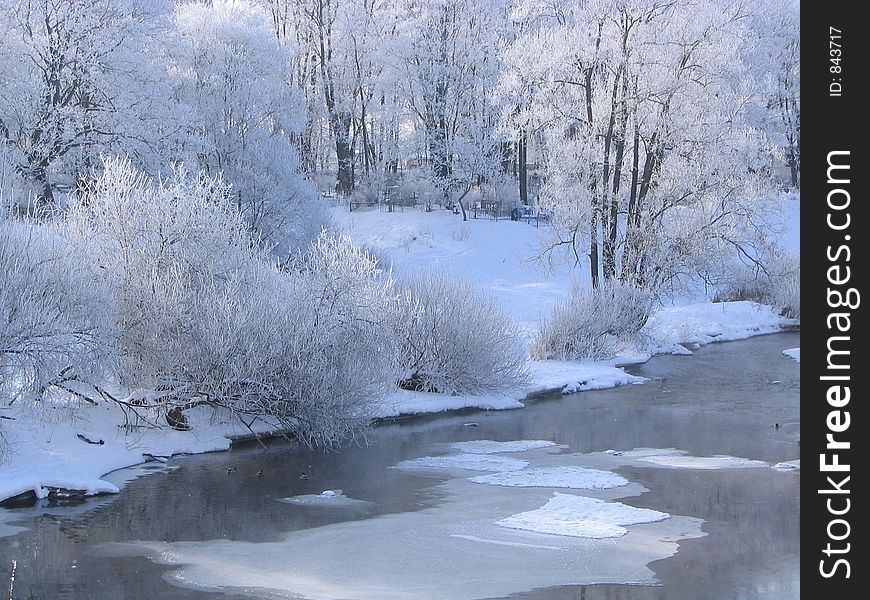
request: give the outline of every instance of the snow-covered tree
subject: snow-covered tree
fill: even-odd
[[[749,30],[752,35],[747,35],[743,49],[743,56],[753,72],[757,85],[762,91],[759,98],[760,107],[753,121],[769,135],[783,150],[792,188],[800,188],[800,18],[799,3],[795,0],[766,0],[752,6]],[[840,57],[840,49],[833,49],[835,59]]]
[[[222,0],[209,3],[193,2],[179,5],[174,14],[179,37],[172,52],[174,58],[173,69],[180,112],[177,117],[182,134],[175,138],[174,158],[190,162],[192,169],[199,169],[231,185],[235,203],[250,225],[283,255],[292,247],[307,245],[319,231],[322,217],[310,201],[315,193],[303,173],[297,149],[292,138],[303,130],[305,122],[305,99],[285,78],[290,58],[287,47],[280,44],[270,30],[264,15],[251,4],[240,0]]]
[[[754,94],[752,79],[739,52],[747,13],[741,3],[638,0],[620,3],[567,1],[545,4],[523,3],[514,15],[525,23],[516,45],[534,50],[535,60],[524,64],[514,55],[508,83],[514,92],[526,90],[526,103],[518,118],[538,125],[547,145],[548,182],[544,203],[553,211],[560,235],[558,242],[570,245],[579,259],[587,254],[593,285],[617,280],[653,289],[698,269],[698,261],[718,260],[727,251],[747,254],[760,223],[756,217],[763,209],[765,176],[770,172],[770,148],[762,133],[748,126],[746,116]]]
[[[404,2],[399,4],[399,33],[394,50],[405,73],[404,82],[406,101],[424,140],[425,157],[436,180],[445,191],[458,183],[461,188],[498,171],[501,138],[497,129],[497,111],[492,102],[492,89],[498,76],[500,32],[504,26],[505,9],[500,3],[483,3],[470,0],[440,0],[426,3]]]
[[[141,152],[146,131],[157,121],[160,112],[153,104],[158,86],[151,62],[155,54],[154,40],[161,28],[162,3],[150,3],[137,0],[3,0],[0,4],[0,80],[4,81],[0,101],[0,137],[15,156],[16,170],[32,183],[34,194],[43,206],[53,202],[52,173],[66,174],[74,178],[86,173],[99,152],[107,148],[117,148],[125,152]]]

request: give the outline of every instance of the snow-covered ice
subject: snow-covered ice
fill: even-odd
[[[783,354],[793,359],[800,364],[800,347],[783,350]]]
[[[702,457],[688,455],[685,451],[670,449],[657,450],[653,449],[641,449],[636,451],[624,452],[623,457],[633,458],[642,463],[650,463],[661,467],[710,470],[719,469],[750,468],[769,467],[768,463],[764,461],[724,455],[717,455]]]
[[[395,465],[394,468],[417,470],[426,470],[449,471],[455,469],[493,472],[512,471],[522,469],[528,465],[527,461],[506,457],[463,453],[458,455],[434,456],[421,457],[416,459],[403,461]]]
[[[344,508],[369,505],[368,501],[351,498],[343,494],[341,489],[336,490],[326,490],[318,494],[310,494],[300,495],[278,499],[278,501],[291,504],[320,507],[339,507]]]
[[[787,461],[782,461],[775,464],[773,468],[777,470],[788,471],[800,470],[800,461],[798,458],[797,460]]]
[[[469,480],[476,483],[510,487],[540,487],[582,489],[608,489],[628,485],[628,480],[611,472],[575,466],[558,466],[554,467],[530,468],[519,470],[474,477]]]
[[[445,600],[503,597],[537,588],[603,583],[656,585],[657,579],[647,564],[675,554],[680,540],[703,536],[700,519],[635,508],[616,502],[595,501],[591,498],[554,502],[549,490],[475,485],[458,471],[438,486],[443,493],[437,505],[421,510],[389,514],[290,532],[281,540],[264,542],[222,540],[170,543],[153,541],[104,545],[95,551],[111,555],[144,556],[173,568],[164,576],[175,585],[228,593],[256,590],[257,597],[302,597],[323,600],[417,600],[424,597]],[[588,520],[585,528],[578,524],[561,527],[562,536],[527,529],[516,529],[496,524],[503,519],[562,503],[561,514],[552,515],[555,525],[567,525],[558,518]],[[576,456],[534,453],[531,461],[572,461]],[[613,499],[638,491],[625,488],[592,492]],[[567,532],[612,536],[604,540],[563,534]],[[542,519],[531,519],[530,524],[539,527]],[[489,459],[506,457],[477,455]]]
[[[524,440],[504,441],[480,440],[468,441],[452,443],[451,447],[466,453],[480,454],[509,453],[523,452],[531,450],[552,447],[556,446],[555,442],[543,440]]]
[[[660,521],[671,517],[668,513],[647,509],[637,508],[618,502],[609,502],[594,498],[556,492],[550,500],[541,508],[513,515],[497,522],[502,527],[559,535],[592,538],[621,537],[629,531],[624,526]]]

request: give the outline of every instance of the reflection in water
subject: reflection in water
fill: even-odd
[[[211,593],[174,587],[161,578],[168,568],[138,557],[107,558],[94,551],[101,542],[137,540],[194,541],[217,539],[262,542],[281,540],[287,532],[438,506],[443,500],[442,478],[386,467],[432,453],[433,447],[459,441],[537,439],[567,445],[565,452],[589,452],[640,447],[679,448],[695,456],[726,454],[774,463],[799,458],[799,367],[780,352],[800,344],[796,333],[705,347],[693,357],[660,357],[635,369],[641,376],[664,378],[647,384],[539,401],[524,410],[406,419],[374,429],[368,448],[347,448],[338,453],[312,452],[275,442],[267,451],[255,446],[223,453],[173,459],[177,470],[132,481],[121,494],[35,517],[32,510],[15,511],[28,531],[0,539],[0,565],[17,559],[16,597],[161,598],[215,598]],[[676,556],[649,564],[663,586],[575,586],[536,590],[512,596],[525,599],[652,600],[798,598],[799,504],[799,473],[760,469],[701,471],[630,465],[616,468],[618,474],[651,490],[629,500],[633,506],[702,518],[706,537],[682,541]],[[366,503],[327,511],[303,507],[293,511],[275,500],[336,489]],[[480,427],[462,427],[471,417]]]

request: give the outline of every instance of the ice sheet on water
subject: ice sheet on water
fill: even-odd
[[[466,453],[481,454],[520,452],[556,446],[555,442],[543,440],[519,440],[509,441],[476,440],[472,441],[468,441],[453,443],[451,447]]]
[[[625,478],[608,471],[572,466],[559,466],[543,468],[530,468],[514,471],[496,473],[488,475],[474,477],[469,480],[476,483],[510,487],[545,487],[579,489],[608,489],[623,486],[629,483]]]
[[[511,471],[525,468],[529,462],[513,458],[474,454],[458,454],[460,455],[430,456],[400,462],[393,467],[396,468],[414,470],[432,470],[447,471],[455,469],[494,472]]]
[[[664,467],[690,469],[714,470],[719,469],[750,468],[769,467],[768,463],[763,461],[724,455],[717,455],[706,457],[700,457],[674,454],[670,455],[650,456],[639,458],[639,461],[653,464]]]
[[[787,471],[800,470],[800,460],[785,461],[776,463],[773,468],[777,470]]]
[[[800,347],[783,350],[783,354],[791,358],[800,364]]]
[[[768,463],[764,461],[726,455],[700,456],[692,456],[685,451],[672,448],[657,449],[653,448],[637,448],[622,453],[621,458],[670,468],[697,469],[708,470],[742,468],[753,468],[770,467]]]
[[[619,502],[608,502],[598,499],[556,492],[553,497],[541,508],[513,515],[496,522],[503,527],[566,536],[593,538],[606,538],[621,537],[627,533],[625,526],[667,520],[670,514],[653,510],[633,507]]]

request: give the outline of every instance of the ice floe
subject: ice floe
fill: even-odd
[[[686,451],[672,448],[661,449],[645,448],[639,448],[624,452],[620,455],[610,454],[614,456],[620,456],[624,459],[629,459],[641,463],[653,464],[661,467],[691,469],[713,470],[718,469],[753,468],[770,467],[766,461],[737,457],[728,455],[696,456],[689,455]]]
[[[622,477],[611,472],[574,466],[556,466],[558,467],[530,468],[475,477],[470,479],[473,483],[477,483],[509,487],[545,487],[579,489],[609,489],[626,485],[630,482]]]
[[[628,533],[626,526],[661,521],[669,518],[670,514],[649,509],[637,508],[618,502],[608,502],[598,499],[556,492],[553,497],[542,507],[531,511],[520,513],[500,520],[495,524],[508,528],[557,535],[600,539],[620,537]]]
[[[520,452],[556,446],[555,442],[543,440],[526,440],[504,441],[503,442],[488,440],[476,440],[453,443],[451,447],[466,453],[485,454]]]
[[[800,347],[783,350],[783,354],[791,358],[800,364]]]
[[[417,470],[468,470],[494,472],[510,471],[522,469],[528,466],[528,462],[514,458],[476,454],[458,454],[460,455],[430,456],[399,462],[394,468]]]
[[[785,461],[776,463],[773,468],[777,470],[789,471],[796,470],[800,470],[800,460]]]

